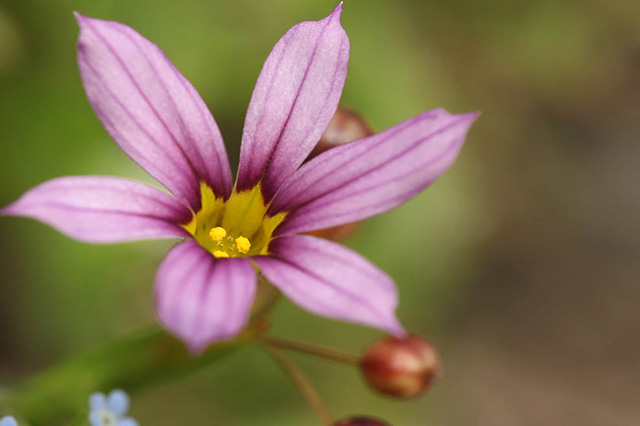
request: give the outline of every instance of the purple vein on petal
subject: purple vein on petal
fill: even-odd
[[[78,46],[79,64],[89,99],[110,134],[127,154],[180,198],[186,200],[196,211],[200,206],[200,181],[204,181],[210,185],[216,194],[228,197],[231,189],[231,177],[223,142],[215,121],[194,88],[178,71],[159,48],[125,25],[113,22],[96,20],[77,15],[82,30]]]
[[[144,159],[145,153],[137,147],[135,142],[128,141],[127,148],[122,147],[132,159],[167,187],[176,197],[181,198],[191,206],[198,207],[199,200],[196,195],[199,190],[198,180],[191,166],[188,173],[184,170],[177,176],[169,175],[170,169],[180,169],[181,167],[177,160],[148,130],[135,116],[121,99],[105,84],[98,70],[85,60],[84,64],[91,73],[95,76],[102,87],[129,117],[132,121],[147,138],[154,143],[163,157],[162,162],[172,165],[165,171],[159,165],[159,159],[151,160]],[[126,136],[118,130],[118,125],[109,118],[110,114],[106,113],[101,107],[94,105],[96,113],[100,119],[105,124],[113,138],[117,140],[127,140]],[[158,164],[150,165],[148,161]],[[191,188],[188,192],[185,187]],[[181,183],[180,180],[187,180]]]
[[[454,161],[462,145],[465,135],[477,114],[452,115],[442,110],[435,110],[417,116],[379,134],[328,151],[303,166],[283,187],[274,199],[269,211],[270,216],[286,210],[290,213],[277,231],[281,235],[311,231],[363,219],[395,207],[418,193],[438,178]]]
[[[199,160],[198,168],[193,171],[201,170],[209,172],[207,176],[199,176],[214,188],[215,192],[226,198],[230,195],[231,181],[229,165],[226,151],[223,144],[222,149],[215,143],[216,155],[211,156],[215,158],[220,176],[212,176],[206,165],[212,158],[204,158],[202,152],[197,149],[192,149]],[[176,77],[179,81],[191,100],[198,110],[203,121],[207,122],[207,117],[211,117],[208,109],[202,107],[202,101],[194,88],[188,81],[175,67],[169,60],[165,57],[169,65],[175,73]],[[166,92],[170,93],[167,84],[160,74],[157,67],[153,62],[149,55],[131,35],[119,29],[119,31],[136,46],[154,73]],[[190,133],[190,127],[186,124],[177,104],[173,97],[169,95],[169,101],[172,105],[175,117],[179,120],[182,129],[184,133]],[[222,140],[220,133],[214,134],[213,128],[217,126],[214,121],[213,125],[206,126],[208,132],[212,140]],[[172,134],[170,129],[154,108],[154,111],[172,137],[179,149],[181,148],[176,137]],[[213,184],[219,178],[223,179],[224,188],[218,188],[218,186]],[[183,151],[186,161],[192,161],[195,157],[190,157]]]
[[[52,226],[72,238],[91,243],[111,243],[151,238],[180,238],[188,235],[177,223],[187,220],[191,214],[189,208],[166,193],[143,183],[120,178],[99,176],[74,176],[54,179],[37,186],[26,193],[19,200],[1,210],[3,214],[33,218]]]
[[[278,42],[266,61],[256,85],[248,111],[244,129],[237,188],[243,190],[251,188],[261,180],[266,201],[270,200],[282,183],[290,176],[306,157],[320,137],[334,113],[346,78],[348,59],[348,39],[339,22],[341,5],[331,15],[319,21],[303,22],[290,29]]]
[[[233,337],[246,325],[256,289],[256,273],[250,261],[244,258],[217,259],[192,239],[173,247],[158,270],[155,281],[156,311],[160,322],[168,329],[186,342],[192,352],[199,352],[212,342]]]
[[[273,241],[270,258],[261,256],[254,259],[265,276],[286,295],[296,303],[311,312],[331,318],[361,323],[383,329],[398,334],[402,334],[402,329],[394,314],[397,304],[397,296],[394,284],[390,277],[355,252],[331,242],[308,236],[284,236]]]

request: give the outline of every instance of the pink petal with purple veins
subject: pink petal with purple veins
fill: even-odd
[[[155,280],[156,312],[161,323],[169,330],[187,343],[192,352],[201,352],[208,344],[236,336],[246,325],[255,295],[257,277],[253,266],[247,258],[233,258],[217,259],[196,242],[191,240],[179,244],[170,251],[159,268]]]
[[[168,194],[160,190],[145,184],[121,178],[94,176],[79,176],[58,178],[44,183],[30,190],[14,203],[1,210],[4,215],[29,217],[45,223],[75,239],[92,243],[112,243],[145,239],[185,237],[189,235],[177,224],[189,220],[191,216],[190,210]]]
[[[280,235],[312,231],[358,221],[381,213],[398,206],[417,194],[434,181],[451,166],[457,156],[469,129],[478,113],[454,115],[437,108],[417,116],[376,135],[329,150],[302,166],[280,190],[269,209],[271,215],[284,211],[290,212],[276,233]]]
[[[121,149],[149,173],[168,188],[178,198],[185,201],[196,211],[200,206],[200,181],[207,182],[218,196],[228,197],[233,186],[224,144],[218,128],[206,106],[194,88],[180,73],[157,46],[123,24],[90,18],[76,14],[81,29],[78,45],[78,62],[85,89],[90,102],[102,123]]]
[[[311,151],[328,125],[337,108],[347,74],[349,51],[349,40],[340,23],[342,3],[330,15],[319,21],[303,22],[291,28],[277,43],[267,59],[260,74],[248,109],[243,135],[237,185],[239,190],[250,189],[262,179],[266,201],[270,200],[280,186],[302,163]]]
[[[290,299],[303,308],[315,314],[335,319],[363,324],[378,328],[397,335],[405,334],[395,315],[398,300],[396,288],[391,278],[360,255],[335,243],[309,236],[288,236],[275,239],[270,246],[270,256],[261,256],[252,258],[266,277]]]

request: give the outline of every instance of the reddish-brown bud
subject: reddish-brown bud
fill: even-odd
[[[432,344],[425,339],[414,335],[410,335],[403,338],[388,337],[375,343],[369,347],[361,361],[361,370],[367,382],[375,389],[384,394],[398,398],[410,398],[418,396],[427,391],[442,369],[440,357]]]
[[[340,420],[335,423],[334,422],[334,426],[391,426],[390,424],[384,421],[378,419],[367,417],[351,417],[344,419]]]
[[[323,135],[306,160],[307,161],[332,148],[355,141],[374,134],[374,133],[362,117],[353,111],[340,107],[336,112],[329,124]],[[351,223],[326,229],[310,232],[311,235],[335,241],[341,241],[352,235],[357,227],[357,223]]]
[[[318,237],[323,238],[334,241],[344,241],[353,234],[354,234],[358,226],[358,222],[354,222],[356,223],[351,223],[334,227],[308,232],[308,234]]]
[[[345,108],[339,107],[321,138],[307,159],[307,161],[328,150],[335,147],[355,141],[374,134],[374,133],[366,122],[361,116],[354,112]]]

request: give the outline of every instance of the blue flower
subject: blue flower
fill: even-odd
[[[91,411],[89,415],[89,420],[92,426],[138,426],[138,422],[130,417],[124,417],[129,407],[129,398],[126,392],[119,390],[114,390],[107,396],[100,392],[92,394],[89,399],[89,403]],[[0,424],[0,426],[5,426],[4,424]]]
[[[14,417],[10,416],[7,416],[0,419],[0,426],[18,426],[18,424]]]

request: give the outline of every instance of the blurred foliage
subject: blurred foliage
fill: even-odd
[[[456,166],[431,188],[399,209],[368,221],[348,244],[394,276],[401,293],[400,317],[409,329],[427,335],[443,347],[446,376],[428,398],[400,403],[385,400],[366,389],[355,371],[296,356],[336,416],[363,413],[380,416],[402,426],[437,424],[536,424],[522,421],[500,422],[467,399],[486,385],[484,374],[474,375],[465,342],[478,336],[471,325],[505,314],[492,322],[488,340],[472,340],[489,353],[500,328],[511,321],[509,294],[526,287],[526,279],[513,279],[513,259],[546,259],[534,270],[549,272],[546,254],[561,253],[562,259],[583,241],[626,241],[626,253],[637,253],[639,203],[623,201],[637,194],[637,140],[640,109],[640,4],[635,0],[603,0],[518,2],[507,0],[346,0],[342,21],[351,41],[350,73],[341,103],[362,113],[377,131],[431,108],[442,107],[455,112],[483,111]],[[159,45],[202,95],[219,124],[232,159],[237,158],[244,115],[258,73],[273,44],[289,27],[302,20],[319,19],[331,11],[336,1],[320,0],[207,0],[0,0],[0,205],[6,205],[32,186],[57,176],[87,174],[127,176],[151,182],[111,141],[86,101],[75,62],[76,25],[71,11],[128,24]],[[39,223],[4,217],[0,221],[0,383],[6,386],[68,355],[154,323],[151,286],[155,268],[173,242],[147,242],[109,246],[89,246],[74,242]],[[136,396],[131,413],[144,425],[308,425],[317,421],[286,378],[263,352],[248,346],[238,354],[183,380]],[[380,333],[315,317],[283,300],[272,315],[274,333],[358,351]],[[608,169],[593,158],[606,158],[616,146],[619,152]],[[599,178],[613,169],[620,173],[608,180]],[[558,278],[557,289],[574,280]],[[541,298],[537,313],[544,312],[545,298]],[[492,295],[508,295],[497,302]]]

